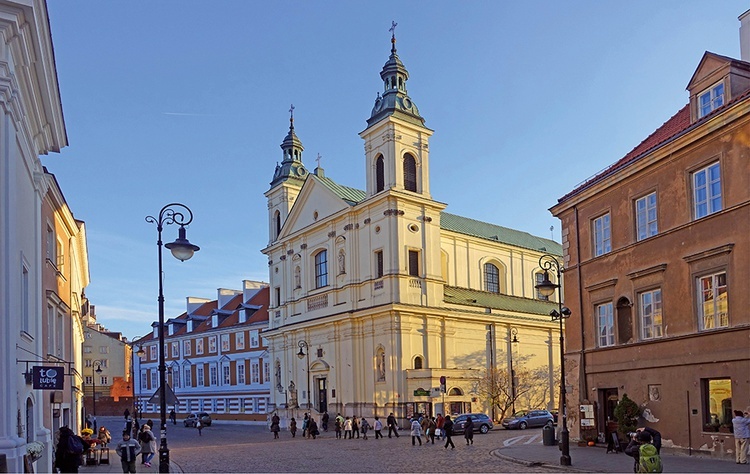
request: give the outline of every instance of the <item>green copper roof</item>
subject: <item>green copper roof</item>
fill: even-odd
[[[548,316],[551,310],[557,308],[557,304],[545,301],[493,293],[482,291],[456,287],[444,286],[444,301],[448,303],[487,308],[513,312],[535,314]]]
[[[339,197],[350,205],[353,206],[365,199],[366,195],[365,191],[337,184],[329,178],[315,175],[310,175],[319,181],[333,192]]]
[[[444,212],[441,212],[441,228],[447,230],[456,232],[481,238],[509,244],[525,248],[549,253],[555,255],[562,256],[562,246],[555,241],[535,236],[528,233],[468,218]]]

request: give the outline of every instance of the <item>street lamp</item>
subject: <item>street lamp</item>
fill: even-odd
[[[160,416],[161,423],[159,457],[159,472],[164,473],[169,472],[169,450],[167,445],[166,430],[166,371],[164,345],[164,304],[162,258],[162,246],[170,250],[173,256],[181,261],[189,260],[197,250],[201,250],[198,246],[191,244],[187,239],[185,233],[185,226],[191,224],[193,217],[192,211],[185,205],[178,203],[170,203],[162,208],[157,218],[148,215],[145,219],[147,222],[156,224],[158,236],[157,244],[158,250],[158,288],[159,344]],[[175,224],[179,225],[178,239],[170,243],[162,244],[162,232],[164,225]]]
[[[556,258],[551,255],[546,254],[540,257],[539,264],[544,271],[544,280],[535,286],[542,296],[550,297],[557,289],[558,293],[558,309],[550,312],[553,321],[559,321],[560,329],[560,358],[561,376],[560,391],[561,401],[560,405],[562,417],[561,444],[562,452],[560,460],[560,464],[564,466],[571,466],[571,460],[569,446],[569,433],[567,425],[566,402],[565,369],[563,319],[568,318],[571,314],[570,309],[562,305],[562,298],[561,285],[551,282],[549,278],[549,272],[554,271],[558,282],[561,282],[562,274],[564,270]]]
[[[309,348],[308,343],[304,340],[298,341],[299,351],[297,355],[300,360],[307,357],[307,406],[308,410],[311,410],[311,405],[310,382],[310,377]],[[303,350],[303,346],[307,350],[307,354]]]
[[[518,344],[517,334],[518,332],[517,328],[513,327],[510,330],[510,334],[512,337],[510,351],[510,388],[512,408],[512,414],[515,415],[516,384],[516,380],[515,373],[513,366],[513,345]]]
[[[102,372],[101,365],[102,367],[102,360],[93,360],[92,363],[92,389],[93,411],[93,416],[96,417],[96,385],[95,380],[96,374],[101,374]]]
[[[138,401],[136,395],[136,387],[135,372],[134,368],[135,364],[135,359],[131,357],[131,373],[130,382],[127,387],[128,392],[130,392],[132,384],[132,397],[134,412],[134,418],[137,419],[139,407],[138,406]],[[139,359],[145,356],[145,352],[140,345],[139,349],[134,353]],[[131,343],[131,353],[132,351],[132,347],[135,343]]]

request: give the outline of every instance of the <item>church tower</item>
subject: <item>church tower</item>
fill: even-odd
[[[429,152],[428,141],[433,131],[425,127],[424,120],[420,115],[418,109],[407,93],[406,83],[408,79],[408,72],[396,54],[395,22],[392,27],[391,54],[380,74],[384,84],[383,95],[378,94],[368,122],[368,126],[360,135],[365,141],[367,192],[368,197],[389,189],[414,192],[430,200],[429,183]]]
[[[294,106],[290,107],[290,124],[289,131],[281,145],[283,156],[281,164],[277,163],[272,181],[270,182],[271,187],[265,194],[268,200],[269,220],[269,244],[277,239],[284,224],[306,178],[308,173],[302,162],[302,153],[304,149],[301,142],[295,133],[293,116]]]

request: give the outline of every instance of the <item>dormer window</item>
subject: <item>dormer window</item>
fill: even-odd
[[[725,102],[724,97],[724,90],[725,90],[723,82],[716,84],[703,93],[699,95],[698,100],[699,118],[706,116],[714,110],[724,105]]]
[[[155,325],[153,328],[153,337],[157,338],[159,336],[158,329],[158,325]]]
[[[219,323],[218,316],[219,315],[216,314],[212,315],[212,320],[211,324],[213,328],[214,328],[218,327]]]
[[[187,325],[187,332],[192,332],[193,330],[193,320],[188,320]]]
[[[174,336],[174,324],[169,324],[168,327],[168,335],[172,336],[173,334]]]

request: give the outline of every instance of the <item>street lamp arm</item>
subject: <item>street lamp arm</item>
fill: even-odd
[[[180,203],[170,203],[162,208],[159,213],[159,217],[148,216],[144,219],[148,222],[157,224],[157,230],[162,231],[164,225],[176,224],[182,226],[187,226],[193,221],[193,213],[188,207]]]

